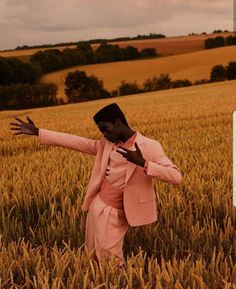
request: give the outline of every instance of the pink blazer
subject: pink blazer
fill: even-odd
[[[160,180],[173,184],[180,184],[182,180],[182,176],[178,167],[172,163],[165,154],[160,143],[157,141],[146,137],[137,131],[136,141],[145,160],[147,160],[147,171],[145,172],[144,168],[131,162],[128,162],[124,192],[124,208],[127,220],[130,226],[139,226],[155,222],[157,219],[156,194],[152,182],[152,178],[155,177]],[[39,128],[39,140],[41,145],[52,145],[64,147],[96,156],[89,182],[87,186],[84,201],[82,205],[82,210],[86,212],[89,208],[91,202],[100,189],[103,181],[111,150],[115,144],[109,141],[104,136],[99,140],[90,139],[83,137],[55,131]]]

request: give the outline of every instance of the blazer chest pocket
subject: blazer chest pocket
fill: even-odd
[[[155,192],[156,191],[148,192],[143,191],[139,193],[139,202],[142,203],[154,200],[156,199]]]

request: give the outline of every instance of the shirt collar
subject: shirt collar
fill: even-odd
[[[133,145],[134,142],[137,135],[137,131],[135,131],[135,133],[128,139],[124,142],[122,141],[120,141],[115,145],[119,146],[119,145],[123,146],[127,146],[128,147],[132,145]]]

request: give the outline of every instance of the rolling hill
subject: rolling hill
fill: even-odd
[[[142,84],[145,79],[163,73],[168,73],[172,79],[183,79],[187,78],[191,81],[205,79],[209,78],[212,67],[217,64],[227,65],[229,61],[236,61],[236,46],[228,46],[209,50],[204,50],[172,56],[150,59],[118,62],[99,64],[83,66],[79,66],[47,74],[42,77],[42,82],[46,83],[48,82],[52,82],[58,85],[58,96],[66,99],[64,92],[64,81],[66,76],[69,71],[80,70],[84,70],[89,75],[94,75],[103,80],[105,88],[112,90],[117,88],[122,80],[130,82],[137,81],[138,84]]]
[[[217,34],[216,33],[212,34],[206,34],[186,36],[178,36],[168,37],[160,39],[153,39],[135,40],[127,41],[111,42],[111,44],[116,44],[121,47],[125,47],[131,45],[135,47],[139,50],[146,48],[152,47],[156,48],[157,52],[163,55],[171,55],[188,52],[200,50],[204,48],[204,40],[210,37],[222,36],[226,37],[233,34],[229,32]],[[4,51],[0,51],[0,56],[7,57],[17,57],[23,60],[28,60],[30,56],[40,50],[53,49],[57,49],[62,50],[66,48],[74,48],[75,46],[66,46],[47,48],[35,48],[23,50]],[[100,45],[98,44],[94,44],[91,46],[95,49]]]

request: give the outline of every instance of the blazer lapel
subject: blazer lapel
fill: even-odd
[[[135,169],[138,165],[135,164],[129,161],[128,160],[127,169],[125,183],[127,183],[127,182],[131,176]],[[145,144],[142,134],[137,131],[137,135],[135,139],[135,143],[136,141],[141,151],[143,152],[143,145]]]
[[[108,141],[106,141],[105,144],[102,158],[101,163],[101,169],[100,174],[101,176],[105,175],[107,164],[108,166],[109,157],[112,150],[115,144]]]

